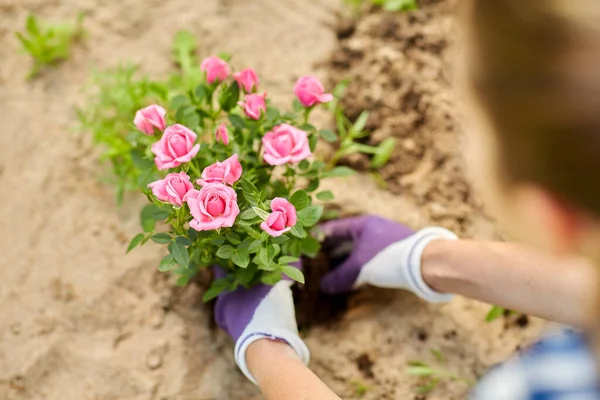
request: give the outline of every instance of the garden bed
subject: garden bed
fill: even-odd
[[[381,190],[368,173],[328,184],[344,213],[374,213],[419,227],[437,223],[468,237],[495,238],[497,233],[467,181],[461,162],[461,118],[450,88],[450,45],[454,34],[453,1],[421,1],[421,10],[407,14],[389,14],[370,8],[355,21],[339,22],[331,0],[287,0],[200,2],[177,0],[161,3],[132,0],[106,5],[94,0],[84,4],[10,0],[0,7],[0,35],[9,45],[0,46],[0,82],[5,90],[0,95],[7,135],[0,136],[0,185],[7,194],[24,187],[23,196],[10,196],[2,205],[4,224],[0,224],[3,250],[0,273],[0,318],[8,329],[0,332],[0,398],[12,400],[125,399],[129,400],[260,399],[259,391],[236,370],[230,338],[210,326],[211,316],[202,305],[199,286],[175,287],[170,277],[155,270],[162,255],[157,245],[124,255],[129,238],[138,232],[140,201],[130,198],[115,212],[114,191],[96,180],[100,170],[88,135],[70,133],[75,121],[73,106],[84,101],[79,89],[88,81],[90,67],[105,68],[127,61],[140,63],[144,72],[161,77],[170,69],[171,40],[178,29],[188,28],[202,41],[202,56],[225,50],[236,55],[235,66],[253,65],[276,99],[289,99],[294,80],[308,71],[333,81],[350,78],[345,107],[353,118],[364,108],[372,113],[367,125],[372,144],[394,136],[399,142],[390,164],[379,170],[388,190]],[[488,324],[483,321],[490,306],[459,298],[444,306],[427,305],[405,292],[368,289],[351,296],[342,317],[301,331],[312,353],[311,368],[344,399],[422,399],[416,391],[424,383],[405,373],[409,359],[435,363],[431,350],[444,352],[448,369],[472,380],[537,335],[542,323],[510,315]],[[12,32],[22,28],[27,10],[51,19],[73,18],[80,10],[88,14],[84,27],[90,32],[85,46],[75,49],[70,60],[31,83],[24,82],[29,60],[19,53]],[[459,382],[443,383],[426,397],[430,399],[464,399],[469,387]],[[345,161],[367,172],[368,159],[349,159]]]

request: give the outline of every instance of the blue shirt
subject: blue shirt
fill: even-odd
[[[475,400],[593,400],[600,399],[600,389],[597,366],[588,343],[583,335],[572,330],[566,330],[547,335],[544,339],[534,345],[520,356],[492,370],[480,383],[473,392],[471,398]]]

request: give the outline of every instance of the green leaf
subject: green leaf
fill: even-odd
[[[134,237],[131,241],[127,249],[126,253],[128,253],[136,247],[141,243],[145,236],[143,233],[141,233],[134,236]]]
[[[242,189],[242,193],[246,201],[252,206],[259,206],[260,202],[260,193],[257,188],[252,182],[245,178],[242,178],[241,183]]]
[[[282,279],[282,276],[280,271],[274,271],[272,272],[266,273],[261,276],[261,283],[268,285],[274,285]]]
[[[267,108],[266,117],[267,121],[272,123],[273,122],[280,118],[280,113],[278,109],[274,107],[269,107]]]
[[[309,134],[308,138],[309,144],[310,151],[314,153],[318,140],[318,136],[315,134]]]
[[[221,246],[225,241],[226,239],[223,237],[218,236],[211,239],[211,243],[217,246]]]
[[[202,84],[200,84],[195,88],[194,93],[198,101],[202,102],[209,99],[208,98],[210,93],[209,89],[206,85]]]
[[[252,281],[257,270],[256,266],[252,266],[248,268],[240,268],[236,269],[234,274],[236,281],[243,285],[247,285]]]
[[[154,166],[154,163],[152,159],[146,158],[142,152],[136,149],[132,149],[130,154],[134,165],[135,165],[135,167],[141,170],[145,170],[150,169]]]
[[[252,206],[252,208],[256,214],[257,215],[262,219],[265,221],[266,221],[270,214],[270,213],[267,212],[257,207]]]
[[[294,192],[290,198],[290,203],[295,207],[297,211],[299,211],[305,208],[310,202],[310,200],[305,190],[298,190],[298,191]]]
[[[266,265],[264,264],[260,264],[258,267],[259,270],[270,271],[275,271],[279,269],[280,268],[279,265],[273,262],[270,263]]]
[[[192,242],[196,241],[200,236],[199,232],[192,228],[189,228],[187,231],[188,236]],[[202,233],[206,233],[206,231],[205,231]]]
[[[410,375],[419,376],[429,376],[434,375],[435,372],[431,367],[427,366],[411,366],[407,369],[407,373]]]
[[[239,218],[245,220],[250,220],[256,218],[257,216],[256,212],[251,208],[248,208],[239,215]]]
[[[184,125],[191,128],[192,130],[200,124],[200,118],[196,112],[195,108],[189,105],[185,105],[178,108],[175,116],[176,122]]]
[[[310,166],[310,164],[308,160],[302,160],[298,165],[299,169],[302,170],[307,170]]]
[[[281,251],[281,246],[280,246],[277,244],[273,244],[272,243],[271,248],[273,251],[273,257],[277,256]]]
[[[27,17],[26,24],[26,28],[27,32],[34,36],[38,36],[40,33],[39,25],[36,16],[30,13]]]
[[[371,162],[371,167],[376,169],[381,167],[388,163],[395,148],[396,142],[395,138],[388,138],[381,142],[377,148],[377,151],[373,158]]]
[[[303,274],[298,268],[288,265],[286,265],[282,267],[282,272],[286,275],[293,280],[302,284],[306,283],[305,282],[305,279]]]
[[[167,233],[158,233],[153,235],[150,239],[154,242],[159,244],[163,244],[170,243],[172,240],[172,236]]]
[[[325,129],[323,129],[319,131],[319,135],[326,141],[332,143],[330,142],[334,142],[338,140],[338,138],[337,136],[333,131]]]
[[[171,99],[170,105],[170,109],[177,110],[179,110],[180,107],[189,105],[191,104],[190,100],[187,96],[183,95],[177,95]]]
[[[175,52],[184,53],[190,53],[194,52],[197,47],[196,39],[189,31],[185,30],[179,30],[175,36],[173,43],[173,48]]]
[[[334,195],[333,194],[330,190],[325,190],[327,191],[323,191],[316,194],[316,198],[322,201],[329,201],[334,199]]]
[[[170,212],[162,209],[154,204],[150,204],[145,206],[142,210],[141,215],[141,223],[143,228],[145,232],[150,232],[154,230],[155,222],[158,220],[162,220],[169,216]]]
[[[280,235],[282,236],[274,237],[271,239],[272,243],[277,244],[282,244],[289,240],[290,239],[289,237],[285,235]]]
[[[384,5],[384,10],[394,12],[401,11],[409,11],[418,9],[417,0],[385,0]]]
[[[440,351],[435,349],[430,349],[430,353],[435,357],[438,362],[443,364],[446,362],[444,354]]]
[[[324,175],[326,177],[345,177],[350,176],[356,173],[357,172],[348,167],[344,166],[338,166],[329,171],[325,172]]]
[[[503,315],[505,309],[497,306],[492,306],[485,318],[486,323],[487,322],[491,322]]]
[[[308,185],[306,189],[307,192],[311,192],[315,190],[319,187],[320,183],[319,179],[314,179],[310,180]]]
[[[177,236],[175,239],[176,242],[184,246],[188,246],[192,245],[192,241],[189,239],[183,236]]]
[[[296,97],[293,101],[292,105],[292,109],[296,112],[299,112],[304,110],[304,107]]]
[[[321,205],[312,205],[300,210],[297,214],[298,219],[304,227],[309,227],[315,225],[320,219],[322,215],[324,207]]]
[[[222,91],[219,98],[219,102],[223,111],[227,112],[236,106],[240,96],[240,90],[238,85],[236,81],[233,81],[226,89]]]
[[[300,261],[300,258],[287,256],[283,256],[279,258],[278,263],[284,265],[290,264],[293,263]]]
[[[424,394],[422,395],[429,393],[436,388],[436,387],[439,382],[437,379],[432,379],[431,381],[424,385],[420,386],[416,389],[416,393],[419,394]]]
[[[225,278],[221,278],[213,281],[210,288],[204,293],[203,298],[203,302],[207,302],[215,298],[220,294],[228,287],[229,283],[229,279]]]
[[[301,130],[305,130],[303,131],[310,132],[315,131],[316,128],[312,125],[308,123],[305,123],[299,126],[300,131]]]
[[[232,255],[231,259],[233,263],[242,268],[247,268],[250,261],[250,260],[249,256],[247,252],[236,252]]]
[[[264,248],[266,247],[261,247],[258,253],[257,257],[260,264],[264,264],[266,265],[270,264],[273,260],[275,256],[275,252],[274,248],[270,246],[271,247]]]
[[[219,257],[225,259],[230,259],[233,255],[235,251],[233,247],[229,245],[226,245],[219,247],[216,254],[218,258]]]
[[[321,247],[320,243],[313,237],[309,235],[304,239],[302,240],[301,245],[301,250],[303,254],[305,254],[310,257],[315,257],[318,253]]]
[[[162,259],[159,265],[158,270],[162,272],[168,271],[172,269],[176,264],[176,262],[171,254],[169,254]]]
[[[229,117],[229,119],[231,123],[235,128],[240,129],[240,130],[245,128],[246,124],[246,121],[241,117],[235,114],[230,114]]]
[[[188,251],[186,247],[176,242],[171,242],[169,245],[169,251],[173,256],[174,260],[182,267],[187,268],[189,264],[189,256]]]
[[[163,84],[156,82],[151,82],[148,86],[151,91],[162,100],[165,102],[168,96],[168,89]]]
[[[300,238],[304,238],[307,236],[307,232],[306,231],[303,227],[302,225],[297,223],[297,224],[293,226],[290,232],[293,236]]]
[[[326,210],[328,211],[324,211],[323,216],[322,214],[321,220],[328,221],[326,220],[339,219],[341,216],[341,214],[339,210]]]
[[[369,116],[369,112],[365,111],[363,111],[359,116],[352,127],[350,131],[352,137],[353,136],[354,138],[354,135],[360,133],[364,128],[368,120]]]
[[[256,253],[261,247],[263,242],[259,239],[255,239],[252,243],[251,242],[248,248],[248,252],[251,254]]]
[[[235,245],[240,244],[241,242],[239,235],[233,232],[231,232],[226,234],[226,237],[229,242]]]
[[[429,365],[424,362],[419,360],[409,360],[408,363],[409,366],[427,366]]]

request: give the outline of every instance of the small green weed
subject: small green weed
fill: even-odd
[[[394,12],[403,12],[417,10],[418,8],[418,4],[417,0],[345,0],[346,3],[357,11],[360,9],[365,2],[369,2],[376,6],[382,7],[384,10]]]
[[[334,99],[328,106],[334,117],[339,138],[333,132],[326,130],[320,131],[321,138],[329,142],[341,141],[341,145],[328,162],[330,167],[335,166],[342,157],[357,153],[367,154],[371,156],[371,167],[374,171],[382,167],[389,161],[397,142],[394,138],[388,138],[383,141],[377,146],[372,146],[357,142],[357,139],[363,139],[371,134],[364,129],[368,121],[369,115],[368,111],[363,111],[353,123],[347,116],[339,100],[343,95],[348,85],[348,81],[342,81],[333,89]]]
[[[444,354],[438,350],[430,349],[430,351],[436,360],[437,366],[432,365],[421,361],[409,361],[407,372],[410,375],[421,377],[423,384],[417,388],[416,392],[419,394],[425,394],[430,392],[436,388],[441,381],[459,381],[471,386],[475,383],[471,380],[460,376],[452,372],[447,369],[447,363]]]
[[[356,397],[360,397],[364,396],[369,389],[369,386],[364,383],[360,381],[352,381],[351,384],[354,388],[354,390]]]
[[[77,40],[81,39],[84,35],[82,25],[84,14],[80,13],[75,23],[64,22],[52,24],[41,20],[36,16],[31,14],[27,17],[25,31],[15,33],[22,46],[23,50],[31,55],[34,61],[34,65],[28,73],[27,78],[30,79],[38,75],[42,69],[48,66],[53,66],[69,57],[71,45]]]

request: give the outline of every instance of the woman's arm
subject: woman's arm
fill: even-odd
[[[421,270],[424,281],[432,288],[441,292],[454,293],[546,319],[575,326],[582,327],[588,322],[585,311],[591,301],[597,279],[593,267],[583,260],[565,259],[556,259],[514,244],[498,242],[491,242],[434,240],[424,250],[421,262]]]
[[[336,395],[306,366],[302,363],[293,348],[282,342],[263,339],[255,342],[248,347],[246,354],[246,358],[250,371],[257,381],[261,391],[267,400],[311,400],[315,399],[324,400],[339,400],[340,398]]]

